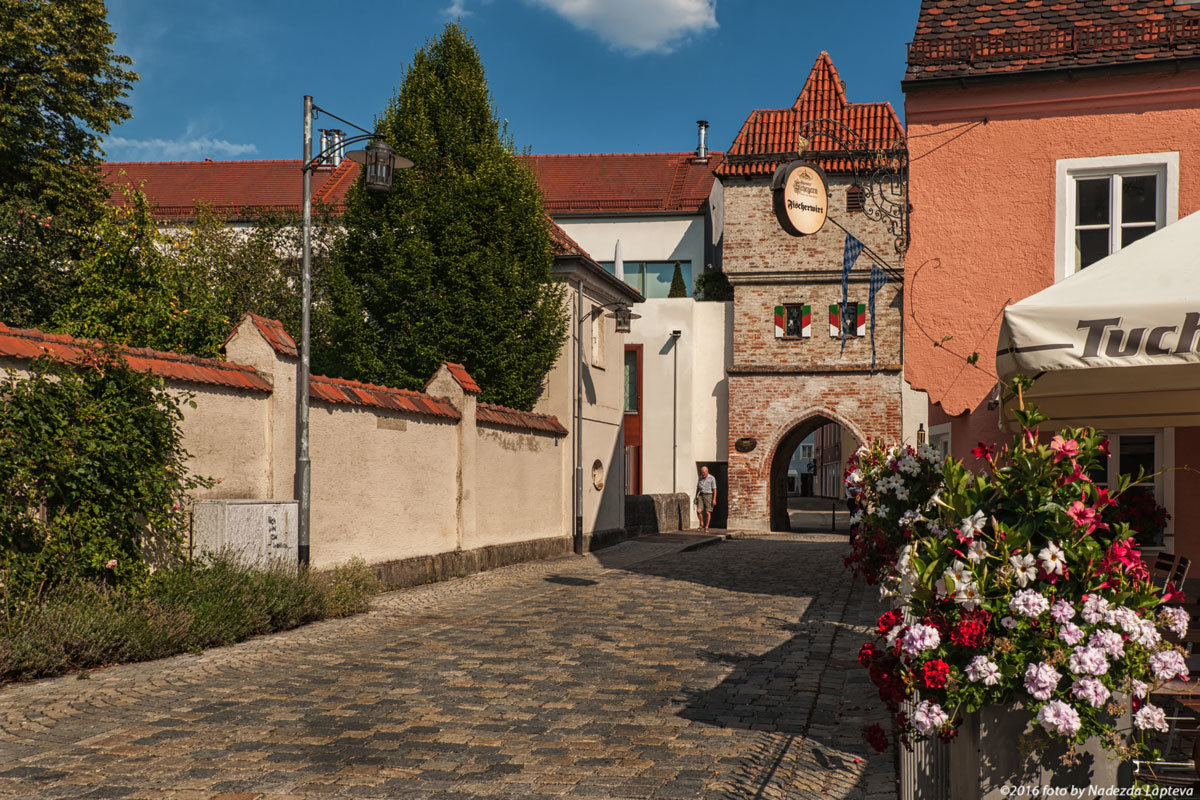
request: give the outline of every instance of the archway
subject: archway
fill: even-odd
[[[836,419],[819,413],[808,417],[793,426],[777,443],[772,456],[768,481],[770,520],[770,529],[774,531],[792,531],[792,512],[812,507],[827,510],[835,504],[840,508],[844,495],[842,476],[846,460],[859,445],[860,439],[852,429]]]

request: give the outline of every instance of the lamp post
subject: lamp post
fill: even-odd
[[[364,150],[347,153],[346,157],[363,165],[365,185],[369,190],[385,192],[391,189],[394,170],[412,167],[412,161],[399,156],[373,133],[315,106],[312,96],[304,96],[302,183],[302,292],[300,356],[297,375],[295,494],[298,501],[298,524],[297,539],[298,561],[301,566],[308,567],[310,555],[311,464],[309,454],[309,407],[311,292],[311,196],[312,171],[333,151],[352,143],[369,142]],[[319,111],[363,132],[357,136],[335,142],[313,157],[312,150],[313,118]]]
[[[633,314],[629,305],[622,301],[613,301],[594,308],[586,314],[582,313],[583,287],[580,283],[578,301],[579,307],[576,343],[576,366],[575,429],[575,525],[573,539],[573,551],[579,555],[583,555],[583,450],[582,445],[583,381],[583,350],[582,331],[584,323],[592,321],[609,309],[613,310],[612,318],[616,320],[615,329],[617,333],[629,333],[631,329],[631,320],[640,316]]]

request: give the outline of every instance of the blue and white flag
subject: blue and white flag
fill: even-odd
[[[871,329],[871,348],[872,352],[871,371],[874,371],[876,362],[875,339],[876,320],[875,315],[875,298],[877,293],[887,281],[887,276],[877,264],[873,264],[870,275],[869,284],[869,308],[871,319],[870,323]]]
[[[841,320],[841,349],[844,353],[845,340],[845,311],[848,301],[848,279],[850,270],[864,248],[863,244],[847,231],[844,246],[842,283],[843,293],[839,316]]]

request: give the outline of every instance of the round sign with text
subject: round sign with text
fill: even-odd
[[[773,177],[772,184],[774,210],[779,223],[786,232],[794,236],[802,236],[814,234],[822,228],[828,213],[828,186],[824,172],[814,165],[799,160],[778,167]]]

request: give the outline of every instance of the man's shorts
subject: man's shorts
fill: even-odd
[[[713,498],[713,493],[700,493],[697,498],[696,506],[699,511],[704,512],[712,512],[714,507]]]

